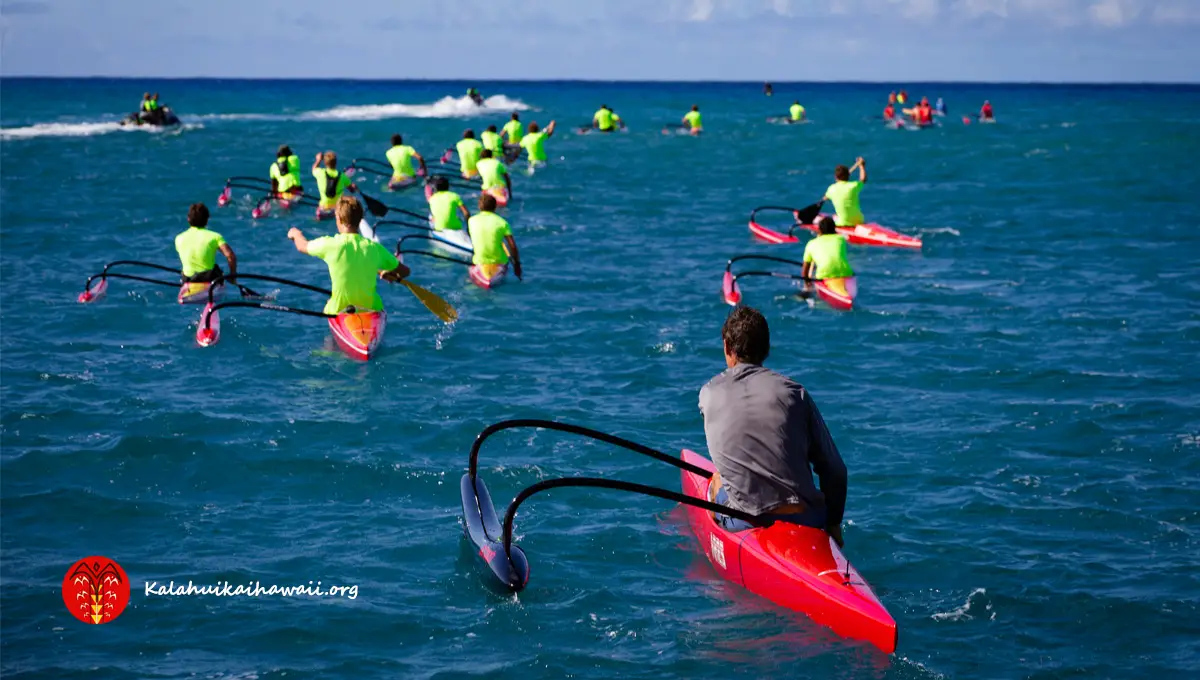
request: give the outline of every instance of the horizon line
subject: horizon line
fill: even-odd
[[[361,82],[484,83],[585,83],[612,84],[702,84],[761,85],[766,83],[791,85],[798,84],[846,84],[879,85],[897,87],[896,83],[910,84],[965,85],[1128,86],[1200,86],[1200,81],[1098,80],[917,80],[894,81],[849,79],[845,80],[790,80],[690,79],[682,80],[660,79],[530,78],[424,78],[420,77],[398,78],[268,76],[257,77],[237,76],[211,76],[64,75],[0,74],[0,80],[139,80],[184,81],[224,80],[245,81]]]

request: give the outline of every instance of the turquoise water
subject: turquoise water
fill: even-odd
[[[1200,88],[911,85],[910,93],[945,97],[952,113],[944,127],[912,134],[874,123],[889,85],[779,85],[770,100],[753,84],[506,83],[484,87],[496,108],[481,117],[458,114],[464,83],[3,80],[0,210],[2,457],[0,476],[4,674],[24,678],[259,678],[1194,677],[1200,670],[1200,586],[1197,543],[1200,471],[1200,286],[1195,275],[1200,225]],[[515,599],[488,592],[460,540],[458,484],[473,437],[490,422],[515,417],[559,419],[609,431],[669,451],[705,447],[696,390],[722,368],[720,280],[726,258],[746,252],[799,255],[798,249],[752,243],[745,220],[757,204],[809,204],[857,154],[867,157],[872,178],[862,197],[867,217],[925,239],[920,253],[852,247],[861,308],[846,314],[794,300],[783,281],[747,281],[743,293],[772,323],[772,366],[810,387],[851,470],[845,550],[900,625],[900,648],[892,658],[829,635],[806,620],[718,579],[668,502],[593,490],[558,490],[523,505],[517,528],[534,568],[529,588]],[[462,318],[444,327],[399,287],[383,290],[391,319],[383,353],[364,365],[327,349],[325,326],[313,318],[231,309],[217,347],[198,349],[193,338],[199,309],[175,305],[171,289],[113,280],[108,299],[89,307],[74,302],[87,276],[114,259],[169,262],[189,203],[206,200],[246,270],[325,284],[323,263],[297,254],[284,234],[299,225],[310,237],[333,229],[299,213],[252,221],[248,194],[234,208],[214,209],[225,176],[264,174],[279,143],[290,143],[306,164],[318,150],[380,158],[393,131],[434,159],[467,128],[503,123],[514,106],[526,121],[560,121],[547,169],[515,178],[516,201],[507,209],[526,263],[525,281],[481,292],[453,265],[414,261],[414,280],[452,301]],[[510,431],[489,441],[480,463],[498,503],[541,478],[605,475],[678,489],[677,471],[640,457],[550,432]],[[118,560],[134,584],[129,608],[111,625],[85,627],[65,611],[59,586],[69,564],[94,553]],[[175,582],[358,585],[358,598],[147,598],[143,582]],[[184,130],[164,133],[115,129],[148,86],[184,118]],[[629,134],[579,136],[569,132],[607,102],[630,124]],[[698,102],[708,134],[696,139],[659,133]],[[810,126],[767,125],[797,95],[809,109]],[[1000,124],[963,126],[957,116],[989,98]],[[321,301],[282,290],[280,299],[316,308]],[[416,210],[417,196],[397,195],[389,201]]]

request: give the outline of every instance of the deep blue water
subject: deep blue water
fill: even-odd
[[[769,100],[755,84],[502,83],[483,87],[497,108],[480,117],[456,113],[465,83],[3,80],[0,119],[0,306],[2,671],[13,678],[260,678],[1193,677],[1200,672],[1200,397],[1200,285],[1194,272],[1200,252],[1200,87],[911,85],[910,94],[946,97],[951,114],[943,128],[914,133],[887,130],[874,121],[890,85],[777,85]],[[563,490],[534,498],[518,516],[518,533],[534,564],[529,588],[515,599],[490,594],[460,543],[458,484],[473,437],[488,423],[511,417],[554,418],[602,429],[669,451],[705,447],[696,390],[722,368],[719,285],[726,258],[744,252],[799,255],[799,249],[752,243],[745,222],[755,205],[811,203],[829,183],[833,165],[866,156],[871,176],[862,198],[867,217],[925,239],[920,253],[852,247],[861,308],[846,314],[794,300],[783,281],[748,281],[743,291],[772,323],[772,366],[809,386],[851,470],[845,551],[900,624],[900,648],[892,658],[839,638],[716,577],[668,502],[601,491]],[[296,253],[284,235],[294,225],[312,236],[332,230],[300,213],[252,221],[248,203],[214,209],[225,176],[264,174],[279,143],[290,143],[306,165],[317,150],[380,158],[393,131],[433,159],[467,128],[502,123],[517,105],[525,121],[558,119],[549,168],[514,179],[517,199],[507,210],[526,263],[526,280],[487,293],[471,287],[455,266],[416,261],[413,279],[448,298],[462,317],[445,328],[399,287],[383,290],[391,320],[383,354],[365,366],[325,348],[327,332],[315,319],[242,309],[227,313],[221,343],[201,350],[193,341],[198,308],[176,306],[170,289],[114,280],[107,300],[88,307],[74,302],[87,276],[117,258],[171,263],[189,203],[206,200],[245,270],[325,283],[324,264]],[[545,431],[498,434],[482,451],[483,473],[499,503],[540,478],[605,475],[678,489],[677,471],[644,458]],[[64,610],[59,586],[70,563],[94,553],[118,560],[134,583],[131,605],[113,624],[85,627]],[[357,584],[357,599],[146,598],[143,581]],[[113,123],[152,88],[184,117],[183,131],[119,131]],[[620,112],[631,132],[608,136],[570,134],[602,102]],[[697,102],[708,133],[699,139],[659,134]],[[1000,124],[963,126],[957,117],[989,98]],[[813,124],[768,125],[799,96]],[[283,291],[286,300],[318,307],[321,301]],[[418,210],[416,195],[388,200]]]

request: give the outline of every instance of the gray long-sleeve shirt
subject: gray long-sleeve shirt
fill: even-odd
[[[700,390],[699,401],[710,456],[721,477],[732,507],[756,515],[770,512],[781,505],[803,503],[811,508],[825,505],[828,525],[840,525],[844,512],[847,488],[847,469],[815,404],[803,386],[786,377],[760,365],[740,363],[716,376]],[[820,481],[820,491],[814,484],[812,474],[814,470]]]

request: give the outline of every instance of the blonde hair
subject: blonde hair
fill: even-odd
[[[338,201],[335,208],[335,212],[336,220],[345,225],[352,233],[358,233],[360,223],[364,217],[363,207],[355,197],[342,195]]]

